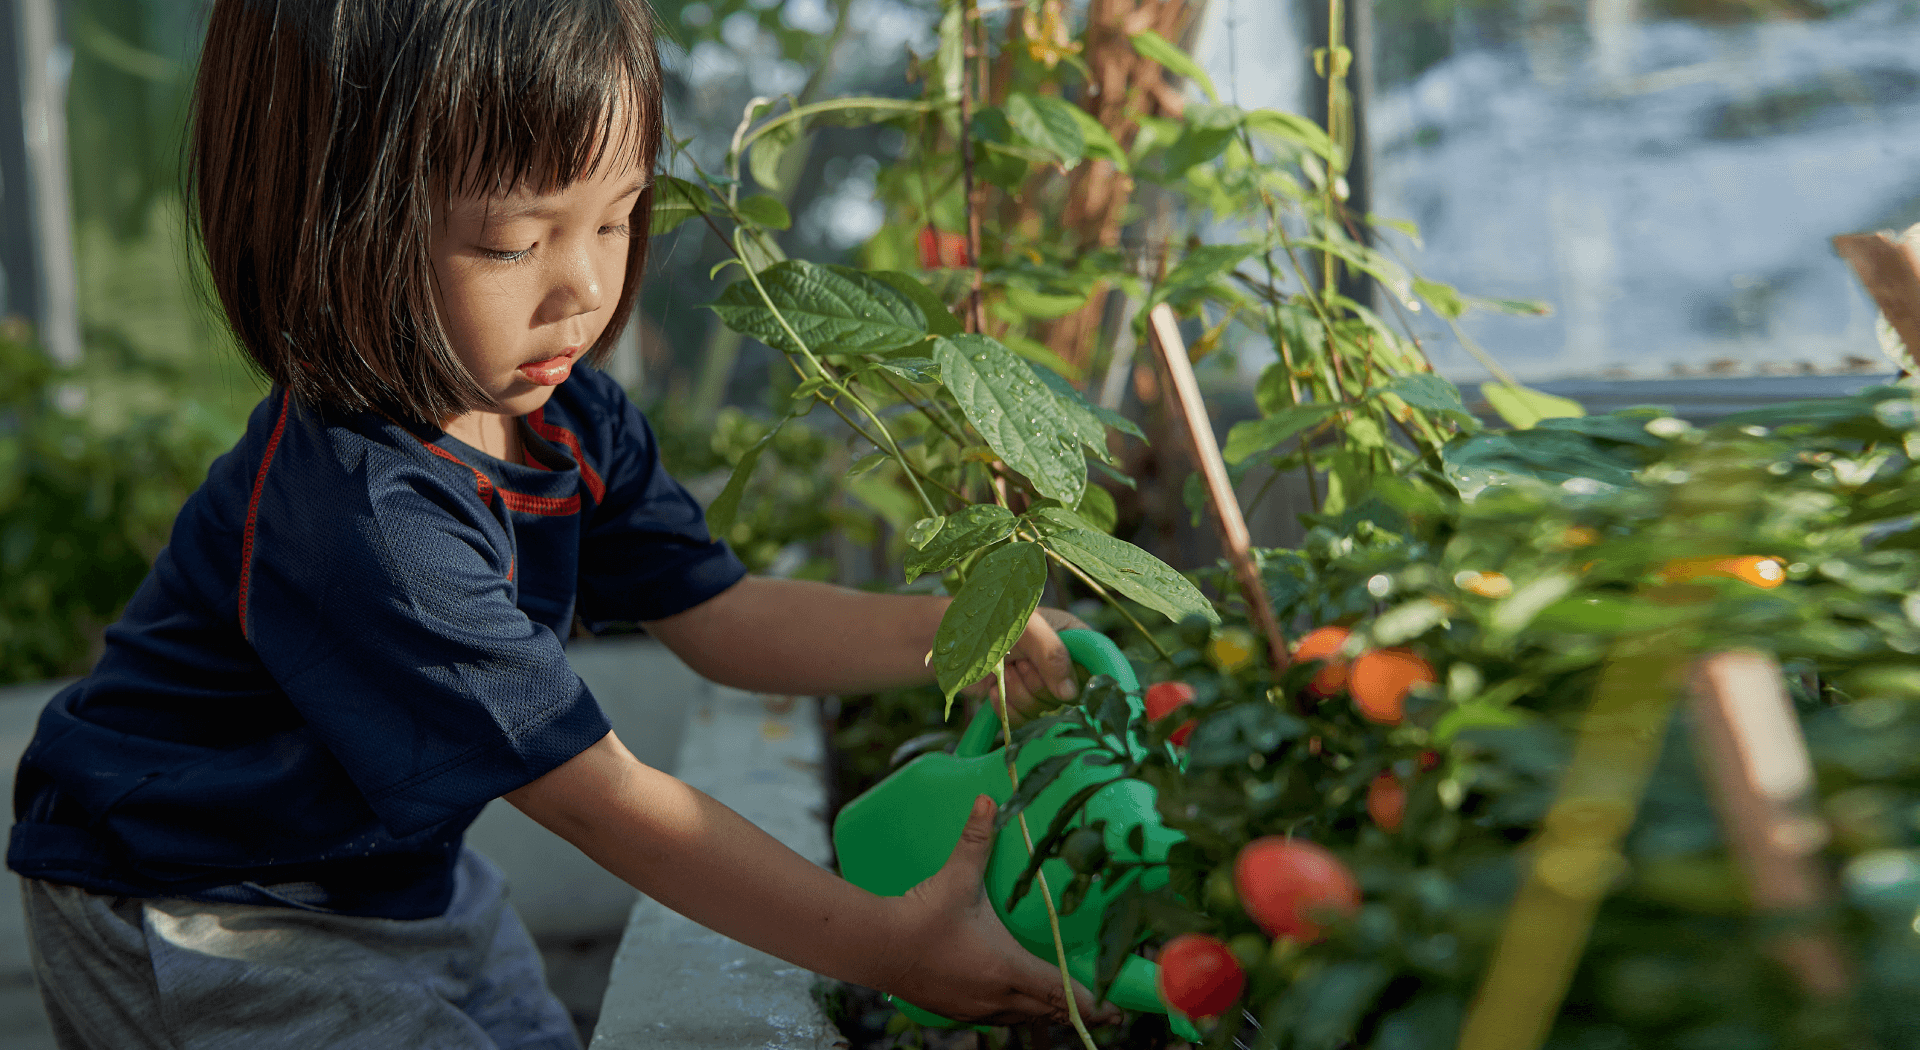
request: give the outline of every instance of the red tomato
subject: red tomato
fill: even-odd
[[[1338,859],[1321,847],[1305,840],[1268,836],[1253,841],[1242,849],[1235,862],[1235,886],[1246,913],[1271,937],[1287,936],[1303,942],[1317,941],[1323,933],[1316,920],[1323,920],[1329,913],[1349,915],[1358,910],[1361,898],[1355,877]]]
[[[1146,691],[1144,699],[1148,720],[1157,721],[1184,704],[1192,702],[1196,694],[1192,686],[1187,683],[1175,681],[1153,683]]]
[[[1366,797],[1366,807],[1369,815],[1378,826],[1390,833],[1397,831],[1402,824],[1406,803],[1406,791],[1396,776],[1390,772],[1382,772],[1370,783]]]
[[[1321,660],[1326,661],[1307,686],[1307,691],[1312,695],[1323,698],[1334,695],[1347,685],[1348,664],[1336,656],[1351,635],[1347,628],[1333,626],[1316,628],[1301,638],[1294,649],[1293,659],[1297,661]]]
[[[921,227],[918,238],[919,259],[923,269],[956,268],[970,265],[967,248],[967,240],[964,235],[941,230],[931,225]]]
[[[1421,753],[1419,760],[1419,768],[1423,771],[1430,771],[1438,768],[1442,762],[1442,757],[1438,751],[1426,750]]]
[[[1190,1018],[1208,1018],[1220,1016],[1234,1005],[1245,987],[1245,976],[1240,964],[1226,944],[1210,936],[1190,932],[1176,937],[1166,943],[1159,955],[1158,989],[1163,1000],[1169,1007]]]
[[[1146,712],[1149,719],[1156,721],[1184,705],[1192,702],[1196,694],[1192,686],[1180,681],[1168,681],[1153,684],[1146,690],[1145,699]],[[1195,721],[1189,719],[1176,728],[1169,736],[1169,741],[1177,746],[1184,746],[1194,729]]]

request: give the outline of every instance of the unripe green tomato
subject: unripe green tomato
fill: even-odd
[[[1068,835],[1061,847],[1060,857],[1075,873],[1088,874],[1097,870],[1105,863],[1107,856],[1103,832],[1093,828],[1081,828]]]
[[[1265,960],[1268,950],[1268,942],[1265,937],[1254,933],[1243,933],[1228,940],[1228,947],[1245,970],[1252,972]]]
[[[1240,906],[1238,894],[1234,886],[1232,869],[1228,867],[1216,868],[1208,877],[1204,887],[1204,900],[1209,911],[1219,914],[1232,914],[1237,912]]]

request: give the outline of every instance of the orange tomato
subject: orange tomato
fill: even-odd
[[[1271,937],[1287,936],[1303,942],[1317,941],[1323,933],[1320,924],[1329,915],[1350,915],[1359,909],[1360,893],[1355,877],[1336,857],[1320,846],[1304,840],[1267,836],[1250,842],[1237,856],[1234,869],[1235,887],[1245,912]]]
[[[1169,940],[1158,955],[1158,989],[1162,999],[1168,1006],[1189,1018],[1213,1018],[1227,1012],[1238,999],[1245,986],[1245,975],[1238,960],[1226,944],[1212,937],[1189,932]]]
[[[1346,627],[1325,626],[1316,629],[1303,636],[1296,645],[1292,655],[1295,661],[1321,660],[1326,662],[1306,687],[1310,694],[1323,698],[1334,695],[1348,684],[1348,664],[1337,656],[1351,634]]]
[[[1369,650],[1355,659],[1349,677],[1349,690],[1363,717],[1378,724],[1397,725],[1404,715],[1405,698],[1415,685],[1420,683],[1435,684],[1438,680],[1429,662],[1407,648]]]
[[[1406,790],[1392,772],[1383,772],[1375,777],[1369,785],[1366,797],[1366,806],[1368,814],[1379,827],[1390,833],[1396,832],[1402,824],[1406,803]]]

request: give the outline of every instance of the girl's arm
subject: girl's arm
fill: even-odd
[[[814,865],[706,794],[637,761],[611,732],[585,752],[505,798],[642,892],[706,927],[815,972],[890,993],[959,1021],[1001,1024],[1067,1016],[1059,972],[1022,949],[1001,924],[983,893],[982,877],[990,852],[993,805],[982,795],[953,854],[940,871],[901,898],[879,898]],[[1082,1014],[1096,1017],[1092,995],[1075,985]],[[1110,1006],[1096,1015],[1118,1018]]]
[[[752,691],[805,695],[859,694],[931,682],[934,676],[926,661],[949,598],[864,592],[822,583],[749,576],[722,593],[680,614],[644,625],[699,674],[722,684]],[[1058,609],[1036,611],[1008,659],[1010,697],[1017,707],[1030,698],[1048,693],[1065,700],[1076,695],[1070,659],[1055,629],[1083,624]]]

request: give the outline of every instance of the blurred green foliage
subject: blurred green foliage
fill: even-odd
[[[871,517],[840,499],[839,470],[832,469],[836,442],[809,426],[782,427],[763,452],[734,519],[721,537],[756,574],[771,570],[797,578],[826,579],[833,574],[833,562],[820,551],[821,542],[838,527],[871,540]],[[699,420],[679,402],[664,401],[651,406],[646,414],[655,430],[663,464],[705,504],[712,500],[747,453],[773,429],[772,423],[739,408],[725,407],[709,420]]]
[[[1193,622],[1155,632],[1170,660],[1136,644],[1148,680],[1179,678],[1195,686],[1195,705],[1142,730],[1158,740],[1197,714],[1183,762],[1158,749],[1135,768],[1158,789],[1162,817],[1190,837],[1173,855],[1171,887],[1109,913],[1109,945],[1123,952],[1144,936],[1203,930],[1229,942],[1248,970],[1250,1025],[1220,1024],[1210,1043],[1273,1047],[1453,1048],[1503,925],[1604,673],[1635,662],[1751,648],[1780,661],[1818,771],[1817,809],[1833,833],[1820,858],[1841,894],[1829,914],[1781,916],[1754,912],[1702,781],[1682,707],[1653,695],[1658,760],[1636,814],[1623,820],[1602,877],[1604,900],[1545,1047],[1768,1050],[1909,1045],[1920,1011],[1920,600],[1920,402],[1908,388],[1876,388],[1856,397],[1766,409],[1703,430],[1649,409],[1454,439],[1431,472],[1384,483],[1349,513],[1317,517],[1302,548],[1262,552],[1263,576],[1284,623],[1350,627],[1348,651],[1408,647],[1431,663],[1437,682],[1415,688],[1397,725],[1368,721],[1343,694],[1316,701],[1302,691],[1319,664],[1297,664],[1276,678],[1250,651],[1247,617],[1227,604],[1222,627]],[[1267,835],[1304,837],[1331,849],[1357,874],[1365,905],[1315,945],[1268,938],[1240,908],[1231,872],[1242,847]],[[1775,935],[1804,922],[1832,929],[1858,978],[1852,994],[1830,1002],[1803,993],[1767,946]],[[1776,585],[1674,572],[1677,559],[1740,556],[1777,558],[1786,578]],[[1368,811],[1368,786],[1389,773],[1407,793],[1402,826],[1384,829]]]
[[[116,377],[87,382],[81,373],[57,371],[17,324],[0,332],[0,566],[8,585],[0,590],[0,683],[82,673],[87,668],[100,630],[115,618],[165,542],[180,504],[200,483],[211,460],[238,439],[240,426],[189,397],[148,398],[166,379],[132,360],[122,361]]]

